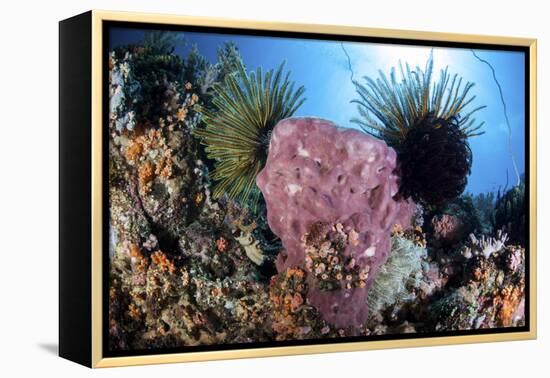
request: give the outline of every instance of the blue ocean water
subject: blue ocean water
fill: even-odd
[[[432,52],[434,61],[434,80],[438,79],[440,70],[447,66],[451,74],[457,73],[463,80],[476,83],[471,93],[477,96],[472,107],[483,105],[488,106],[476,114],[476,120],[485,122],[483,129],[485,134],[469,139],[473,155],[473,164],[466,191],[477,194],[512,186],[516,183],[516,175],[512,159],[516,161],[519,174],[525,172],[525,53],[514,51],[474,50],[477,55],[491,64],[501,87],[511,128],[507,125],[498,88],[489,66],[479,61],[469,49],[417,47],[391,44],[326,41],[317,40],[196,33],[185,32],[175,52],[184,57],[195,44],[200,53],[213,63],[216,59],[216,50],[223,42],[230,41],[236,44],[248,69],[260,67],[265,71],[277,67],[282,61],[286,61],[286,68],[292,71],[291,78],[296,84],[305,86],[307,100],[297,112],[297,116],[314,116],[328,119],[343,127],[358,128],[349,121],[357,115],[356,105],[350,102],[357,97],[352,78],[361,81],[363,76],[377,77],[379,69],[388,74],[390,70],[400,62],[423,68]],[[141,41],[146,33],[142,30],[119,28],[112,28],[110,35],[110,48]]]

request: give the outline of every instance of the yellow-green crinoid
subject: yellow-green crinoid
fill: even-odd
[[[205,128],[195,129],[195,134],[200,138],[208,157],[214,160],[215,167],[210,177],[216,182],[213,192],[214,199],[226,194],[229,198],[238,200],[243,205],[254,209],[257,205],[260,193],[255,184],[255,178],[266,162],[271,131],[280,120],[292,116],[305,100],[302,96],[304,92],[304,86],[294,89],[294,82],[289,80],[290,72],[283,74],[284,62],[275,70],[270,70],[263,74],[261,68],[248,73],[242,64],[236,72],[226,77],[224,82],[214,85],[213,106],[215,110],[205,110],[203,113]]]

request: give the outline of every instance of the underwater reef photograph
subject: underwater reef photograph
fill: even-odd
[[[107,138],[108,252],[106,258],[106,345],[109,352],[158,351],[223,345],[299,345],[304,342],[345,341],[447,335],[526,327],[528,236],[526,185],[526,145],[525,52],[512,50],[401,44],[393,42],[322,39],[213,32],[207,30],[154,30],[130,25],[109,28],[106,51],[108,110]]]

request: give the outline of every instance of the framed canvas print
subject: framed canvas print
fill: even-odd
[[[536,41],[526,39],[315,25],[306,25],[93,11],[60,22],[60,356],[91,367],[98,367],[261,356],[526,339],[536,336]]]

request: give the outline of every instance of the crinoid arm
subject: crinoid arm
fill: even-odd
[[[384,72],[380,71],[377,79],[364,77],[365,83],[354,82],[359,98],[352,101],[358,105],[359,117],[353,118],[352,122],[356,123],[366,132],[384,140],[395,148],[407,135],[407,131],[421,119],[431,114],[438,118],[447,120],[456,119],[460,130],[466,137],[470,137],[483,134],[481,130],[484,122],[476,123],[473,115],[486,106],[470,107],[477,97],[470,93],[475,84],[470,82],[463,84],[463,79],[456,74],[451,75],[447,68],[441,70],[439,80],[432,84],[433,68],[433,56],[430,56],[424,70],[417,66],[414,70],[407,64],[399,63],[399,76],[393,67],[388,78]]]
[[[290,79],[290,72],[284,73],[284,62],[275,70],[269,70],[264,75],[261,68],[247,74],[242,62],[236,72],[226,76],[225,81],[214,86],[213,110],[204,110],[203,114],[206,127],[196,129],[194,134],[200,138],[208,157],[216,162],[211,177],[216,182],[213,194],[217,199],[225,194],[230,198],[239,200],[243,205],[255,209],[260,193],[255,184],[255,178],[265,164],[271,131],[280,120],[292,116],[305,100],[302,96],[305,90],[302,86],[295,90],[294,84]]]
[[[475,84],[471,82],[463,83],[463,79],[456,74],[450,75],[447,68],[440,71],[440,79],[432,84],[433,68],[433,56],[429,57],[424,71],[417,66],[414,70],[407,64],[399,63],[399,78],[394,67],[391,70],[389,79],[383,71],[379,71],[379,77],[375,79],[368,77],[364,77],[365,83],[354,82],[359,98],[352,101],[358,105],[359,116],[351,121],[359,125],[365,132],[385,140],[389,144],[395,147],[406,137],[407,131],[421,119],[430,114],[437,118],[448,120],[456,118],[459,128],[466,137],[470,137],[483,134],[481,130],[483,122],[476,124],[473,114],[486,107],[479,106],[469,109],[470,105],[475,101],[476,97],[470,93]]]
[[[467,178],[471,170],[472,157],[468,142],[468,138],[483,134],[482,128],[483,122],[477,123],[473,115],[486,106],[472,106],[477,97],[471,94],[474,83],[466,82],[456,74],[451,75],[447,68],[441,70],[438,82],[432,82],[433,70],[433,55],[430,55],[424,70],[417,67],[413,69],[407,64],[399,63],[399,75],[396,68],[391,69],[389,78],[381,70],[377,79],[365,77],[364,83],[354,82],[359,98],[352,101],[358,105],[359,117],[350,120],[362,128],[365,132],[383,140],[397,151],[400,163],[401,179],[400,192],[403,196],[428,205],[440,205],[462,193],[467,183]]]

